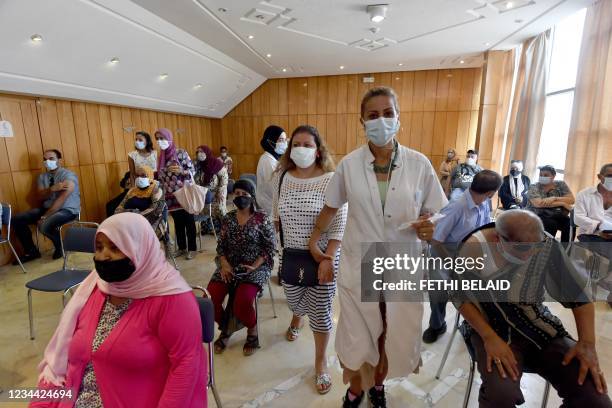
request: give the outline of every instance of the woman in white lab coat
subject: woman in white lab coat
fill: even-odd
[[[264,151],[260,158],[258,163],[256,177],[257,175],[256,192],[257,202],[260,208],[270,216],[272,215],[272,204],[274,189],[273,174],[277,166],[279,157],[283,155],[287,148],[287,137],[285,132],[281,127],[274,125],[270,125],[265,130],[262,138],[260,144]]]
[[[402,377],[414,372],[419,368],[423,309],[420,302],[361,302],[361,242],[418,242],[431,240],[434,227],[428,218],[448,203],[434,169],[425,155],[398,144],[395,137],[400,128],[397,98],[393,90],[386,87],[371,88],[364,96],[361,105],[361,120],[368,142],[346,156],[340,163],[327,189],[325,206],[319,216],[310,240],[310,251],[319,262],[328,258],[316,246],[322,231],[326,231],[338,208],[348,202],[348,218],[343,239],[338,279],[338,292],[340,311],[335,343],[335,347],[344,370],[344,383],[350,382],[342,407],[358,407],[364,395],[363,390],[368,390],[368,397],[374,408],[386,408],[383,382],[385,378]],[[416,220],[410,228],[398,230],[399,225]],[[319,273],[327,273],[320,266]]]

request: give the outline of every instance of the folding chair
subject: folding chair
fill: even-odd
[[[208,214],[200,214],[193,216],[196,223],[196,234],[198,239],[199,247],[198,252],[202,252],[204,250],[201,235],[201,223],[209,220],[215,239],[215,243],[217,240],[217,236],[213,218],[212,215],[212,204],[214,200],[214,193],[208,190],[206,197],[205,203],[208,209]]]
[[[67,294],[84,280],[93,269],[68,269],[68,260],[69,256],[72,252],[95,253],[95,235],[98,227],[98,223],[74,221],[60,226],[60,237],[64,261],[62,269],[33,280],[26,283],[28,306],[30,333],[30,339],[34,339],[32,300],[32,290],[47,292],[63,292],[62,299],[62,304],[64,308],[67,301]]]
[[[209,368],[209,377],[207,387],[211,389],[213,393],[217,407],[222,408],[222,404],[215,384],[214,365],[213,340],[214,340],[214,307],[209,292],[204,288],[200,286],[192,286],[192,289],[201,291],[203,295],[202,297],[195,296],[196,298],[200,312],[202,327],[202,341],[207,344],[207,349]]]
[[[36,241],[36,246],[40,253],[39,237],[40,233],[38,226],[37,224],[35,229],[36,233],[35,237]],[[81,220],[81,212],[79,211],[76,216],[76,218],[72,221],[76,221],[75,220],[80,222]]]
[[[256,174],[250,173],[244,173],[240,175],[239,179],[243,179],[250,180],[256,187],[257,183],[257,178]]]
[[[5,203],[1,203],[2,209],[2,225],[6,227],[6,235],[3,235],[1,230],[0,233],[0,244],[8,243],[12,252],[19,264],[24,273],[26,273],[26,270],[22,263],[11,242],[10,241],[11,224],[12,214],[12,208],[10,204]]]

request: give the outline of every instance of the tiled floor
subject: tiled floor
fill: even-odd
[[[246,335],[244,331],[237,333],[231,340],[228,350],[222,356],[215,356],[217,383],[224,407],[340,407],[345,388],[341,381],[341,373],[335,355],[332,341],[329,348],[329,367],[334,386],[326,396],[319,396],[314,389],[312,371],[314,347],[312,335],[306,327],[296,342],[288,343],[283,336],[291,318],[281,287],[273,285],[278,318],[274,319],[267,289],[259,304],[261,349],[250,358],[242,356],[242,345]],[[0,269],[0,388],[6,389],[35,386],[37,376],[36,366],[57,323],[61,309],[61,296],[57,294],[37,293],[33,294],[36,340],[29,340],[25,282],[60,268],[62,260],[50,261],[48,253],[43,259],[27,264],[28,273],[24,275],[18,267],[7,266]],[[434,376],[450,334],[446,333],[436,344],[423,346],[423,366],[420,374],[392,381],[388,386],[391,407],[441,407],[456,408],[461,406],[467,382],[468,357],[460,336],[456,336],[452,350],[442,375],[442,381],[437,381]],[[178,260],[182,273],[190,284],[206,285],[213,271],[213,239],[207,236],[204,251],[191,261]],[[609,379],[612,374],[612,311],[601,303],[597,308],[598,349],[600,361]],[[527,402],[525,407],[539,407],[544,383],[542,379],[532,375],[525,375],[522,386]],[[556,304],[551,307],[562,319],[570,331],[575,332],[571,313]],[[469,407],[476,407],[478,380],[476,380]],[[561,402],[553,390],[548,407],[559,406]],[[455,311],[449,306],[447,323],[452,327]],[[80,264],[88,264],[89,257],[75,257]],[[211,393],[209,393],[210,406],[215,407]],[[2,404],[2,406],[24,406],[17,404]]]

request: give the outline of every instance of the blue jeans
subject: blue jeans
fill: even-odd
[[[16,235],[20,242],[26,254],[36,252],[36,248],[32,238],[32,234],[28,225],[36,224],[47,211],[43,208],[35,208],[24,212],[14,215],[11,222]],[[72,213],[68,210],[64,209],[60,210],[47,217],[38,227],[39,231],[45,236],[52,241],[56,251],[61,251],[61,243],[59,229],[61,226],[77,218],[77,215]]]

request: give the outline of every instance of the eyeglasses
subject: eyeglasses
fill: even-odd
[[[513,242],[509,239],[500,234],[499,237],[508,245],[512,247],[515,251],[525,253],[534,250],[538,250],[542,248],[546,242],[546,238],[539,242],[527,242],[529,243],[521,242]]]

